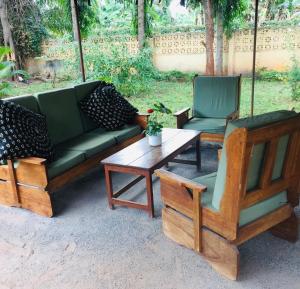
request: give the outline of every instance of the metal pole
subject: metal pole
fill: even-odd
[[[86,81],[85,72],[84,62],[82,46],[82,42],[80,30],[79,19],[78,19],[79,14],[78,9],[77,0],[72,0],[73,8],[75,11],[76,28],[74,32],[76,34],[78,42],[79,53],[80,57],[80,69],[82,76],[82,81],[84,82]]]
[[[258,8],[259,0],[255,0],[255,20],[254,33],[253,50],[253,54],[252,73],[252,81],[251,100],[251,116],[253,116],[254,112],[254,102],[255,84],[256,66],[256,51],[257,37],[258,19]]]

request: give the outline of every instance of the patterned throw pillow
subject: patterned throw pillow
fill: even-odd
[[[9,101],[0,100],[0,160],[4,160],[16,158],[33,157],[38,157],[45,158],[50,161],[53,159],[53,147],[49,138],[47,128],[46,119],[43,115],[35,113],[24,107]]]
[[[113,84],[108,84],[102,81],[99,86],[95,89],[93,93],[80,101],[80,106],[83,111],[95,122],[101,127],[109,130],[113,130],[118,129],[127,124],[133,122],[135,116],[138,110],[134,107],[118,92]]]

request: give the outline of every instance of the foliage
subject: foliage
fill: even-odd
[[[267,70],[266,66],[261,68],[257,69],[256,75],[256,79],[260,80],[269,81],[286,81],[288,78],[288,73],[286,72],[281,72],[274,70]]]
[[[46,28],[55,36],[61,36],[65,34],[71,35],[73,30],[72,23],[71,4],[70,0],[36,0],[40,8],[42,15],[43,22]],[[87,0],[77,0],[78,5],[79,21],[81,32],[83,37],[87,37],[90,32],[99,21],[98,16],[98,2],[95,0],[91,0],[91,7]]]
[[[288,80],[291,90],[292,99],[296,101],[299,101],[300,99],[300,69],[298,59],[297,61],[296,57],[293,57],[293,64],[291,70],[290,69]]]
[[[153,104],[153,108],[148,109],[147,111],[150,115],[147,126],[145,130],[145,132],[147,135],[154,136],[160,133],[163,127],[163,122],[160,121],[159,118],[162,114],[170,114],[173,112],[162,103],[160,101],[159,103],[155,103]]]
[[[13,71],[14,65],[14,63],[6,60],[7,57],[11,52],[10,48],[2,46],[0,46],[0,97],[6,96],[9,94],[11,86],[7,79],[12,76],[18,74],[26,75],[27,74],[23,71],[19,70],[17,71]]]
[[[134,95],[150,89],[153,79],[159,79],[160,75],[152,63],[152,54],[150,48],[146,48],[142,51],[133,55],[130,54],[126,46],[122,43],[114,44],[108,39],[107,43],[100,44],[91,40],[87,41],[83,43],[84,51],[84,57],[87,79],[99,79],[104,81],[113,83],[122,94],[128,96]],[[64,75],[58,75],[58,78],[65,78],[65,75],[80,78],[79,71],[79,65],[76,46],[71,43],[63,42],[56,49],[63,55],[73,51],[74,57],[68,57],[64,62]]]
[[[37,5],[34,0],[10,0],[8,7],[8,15],[9,21],[12,27],[12,32],[16,50],[17,57],[16,60],[19,67],[23,67],[27,59],[41,54],[41,49],[42,43],[46,36],[46,31],[43,26],[41,22],[40,13]]]

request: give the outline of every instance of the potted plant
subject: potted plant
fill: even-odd
[[[171,110],[167,108],[164,104],[160,103],[154,103],[153,108],[149,108],[147,111],[150,115],[147,126],[145,132],[148,138],[149,145],[153,146],[157,146],[161,145],[162,141],[162,137],[161,134],[163,126],[163,122],[159,121],[158,117],[164,114],[171,114]]]

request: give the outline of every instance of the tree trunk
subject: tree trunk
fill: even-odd
[[[4,46],[9,46],[12,52],[10,55],[11,56],[11,60],[16,61],[16,51],[13,39],[10,23],[9,23],[7,7],[6,0],[0,0],[0,16],[3,33]],[[18,63],[16,63],[17,69],[19,69],[19,67]]]
[[[79,40],[78,35],[79,35],[78,31],[77,18],[77,9],[76,4],[77,6],[77,1],[73,0],[71,0],[71,11],[72,21],[73,33],[73,37],[74,41],[78,41]]]
[[[145,42],[145,0],[138,0],[138,44],[139,50],[142,50],[144,46]]]
[[[203,4],[205,15],[205,20],[206,40],[206,74],[209,75],[214,75],[214,27],[213,18],[212,5],[211,0],[203,0]]]
[[[223,73],[223,50],[224,32],[223,21],[222,12],[220,11],[218,11],[217,16],[217,30],[216,53],[216,74],[218,75],[222,75]]]

